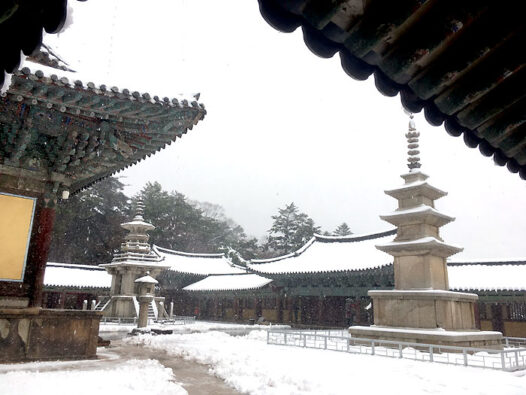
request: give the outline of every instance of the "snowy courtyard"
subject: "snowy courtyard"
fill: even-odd
[[[259,394],[345,394],[361,392],[403,394],[526,394],[526,374],[522,371],[511,373],[459,366],[453,366],[365,355],[355,355],[331,351],[266,345],[268,327],[197,322],[191,325],[175,325],[173,335],[143,335],[114,340],[109,348],[99,348],[97,360],[62,362],[40,362],[6,365],[0,365],[0,394],[56,394],[70,393],[81,394],[200,394],[208,393],[221,394],[236,393]],[[111,336],[120,331],[130,331],[132,326],[100,325],[103,336]]]

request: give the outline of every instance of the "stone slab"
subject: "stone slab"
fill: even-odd
[[[99,325],[102,313],[94,311],[44,309],[40,308],[28,308],[26,309],[0,309],[0,362],[17,362],[37,360],[82,359],[95,358],[98,339]]]
[[[461,292],[449,291],[445,290],[426,289],[422,290],[372,290],[368,291],[368,295],[373,298],[405,299],[419,299],[424,300],[428,299],[439,300],[464,301],[469,302],[475,302],[479,299],[477,294]]]
[[[499,349],[503,349],[502,340],[502,333],[493,331],[450,331],[439,329],[401,328],[380,326],[353,326],[348,329],[352,337],[359,338],[415,343],[464,347]]]

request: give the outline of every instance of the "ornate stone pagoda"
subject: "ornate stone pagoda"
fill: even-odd
[[[132,221],[120,225],[129,232],[121,246],[121,253],[115,254],[111,263],[100,265],[105,268],[112,277],[110,297],[107,301],[100,303],[101,309],[105,315],[113,317],[139,317],[139,305],[137,297],[140,293],[136,280],[146,275],[154,277],[158,276],[162,270],[167,269],[170,265],[163,264],[161,258],[152,251],[148,242],[149,236],[147,232],[156,229],[153,225],[144,221],[143,215],[144,205],[140,199],[136,205],[136,213]],[[166,315],[163,297],[153,297],[151,303],[150,313],[155,319]]]
[[[428,176],[420,171],[421,167],[418,148],[418,133],[411,115],[407,136],[408,142],[408,161],[409,173],[400,176],[405,180],[405,185],[385,192],[398,200],[398,209],[392,213],[380,217],[397,227],[397,235],[392,242],[377,245],[376,248],[394,256],[394,290],[372,290],[367,293],[373,299],[374,325],[370,327],[353,326],[348,330],[355,337],[436,344],[500,348],[502,333],[481,331],[476,328],[475,313],[475,306],[478,296],[474,294],[450,291],[446,259],[463,249],[446,243],[440,238],[439,228],[455,219],[434,209],[434,201],[448,194],[428,183]]]

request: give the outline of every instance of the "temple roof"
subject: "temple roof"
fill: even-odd
[[[0,89],[4,81],[4,71],[8,73],[14,72],[19,65],[21,54],[31,55],[41,46],[44,29],[46,33],[57,33],[62,29],[65,23],[67,14],[67,1],[61,0],[50,0],[34,2],[30,1],[23,1],[3,0],[0,9],[0,37],[2,38],[3,46],[0,58]]]
[[[526,258],[503,259],[488,259],[482,260],[478,259],[466,261],[454,261],[448,262],[449,281],[451,290],[462,291],[526,291]],[[111,276],[103,269],[96,266],[91,266],[49,262],[46,267],[44,282],[45,287],[51,288],[56,287],[80,289],[97,288],[109,289],[111,285]],[[189,291],[227,291],[256,289],[261,288],[273,281],[257,274],[243,273],[241,274],[211,275],[184,288]],[[340,255],[338,260],[346,260],[346,256]],[[346,253],[344,249],[338,249],[338,253]],[[335,247],[337,243],[328,243],[327,245]],[[345,242],[345,238],[340,238],[341,242]]]
[[[358,80],[364,80],[374,74],[376,87],[384,96],[400,95],[403,106],[410,112],[424,111],[427,121],[434,126],[444,125],[449,135],[462,136],[467,147],[478,147],[484,156],[492,156],[495,162],[526,179],[526,122],[523,115],[526,102],[526,74],[524,46],[525,24],[520,2],[506,2],[470,1],[466,2],[407,0],[340,0],[336,1],[308,0],[283,1],[273,0],[258,0],[262,16],[276,30],[290,33],[301,27],[306,46],[316,55],[327,59],[339,53],[342,67],[349,76]]]
[[[190,253],[172,250],[153,245],[153,251],[163,259],[162,263],[168,266],[168,270],[175,272],[198,275],[229,274],[239,274],[246,273],[245,269],[234,264],[221,253],[215,254]]]
[[[44,287],[51,287],[84,288],[101,288],[110,289],[112,276],[107,273],[105,269],[94,266],[47,262],[44,279]]]
[[[364,235],[353,235],[340,237],[316,235],[305,245],[296,252],[279,257],[261,260],[251,260],[247,266],[250,271],[263,274],[308,273],[341,272],[346,271],[356,271],[376,268],[389,265],[392,259],[376,249],[375,245],[381,242],[388,242],[396,232],[396,229],[379,233]]]
[[[56,69],[27,61],[24,68],[13,75],[11,87],[0,101],[0,162],[2,172],[7,174],[22,170],[27,178],[56,184],[56,189],[66,189],[73,193],[91,185],[95,182],[140,161],[170,144],[205,117],[206,109],[197,101],[199,95],[169,99],[119,88],[96,84],[87,79],[81,81],[78,73]]]
[[[491,261],[484,263],[474,263],[464,262],[460,263],[452,262],[448,262],[449,285],[451,290],[466,291],[470,290],[487,291],[526,291],[526,259],[521,260],[505,261],[501,262]]]
[[[227,275],[213,275],[182,288],[187,291],[226,291],[259,289],[267,285],[272,282],[272,280],[255,274],[231,274]]]

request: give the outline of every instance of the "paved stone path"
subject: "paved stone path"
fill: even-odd
[[[45,371],[69,370],[76,371],[80,370],[84,371],[114,367],[127,360],[134,359],[151,359],[159,361],[164,366],[172,369],[176,381],[185,388],[189,395],[232,395],[240,393],[226,384],[223,380],[211,374],[208,366],[185,360],[179,357],[173,357],[162,351],[149,349],[141,346],[125,344],[120,340],[112,340],[110,347],[98,349],[98,359],[90,360],[54,362],[31,365],[31,363],[0,366],[0,374],[15,370],[34,371],[47,372]]]
[[[209,373],[208,366],[185,360],[183,358],[170,356],[166,352],[158,350],[152,350],[141,346],[125,344],[119,341],[112,341],[112,347],[108,348],[108,352],[116,353],[120,357],[119,360],[128,359],[153,359],[157,360],[166,367],[171,368],[177,381],[188,391],[189,395],[224,395],[239,394],[239,392],[229,386],[221,379]]]

